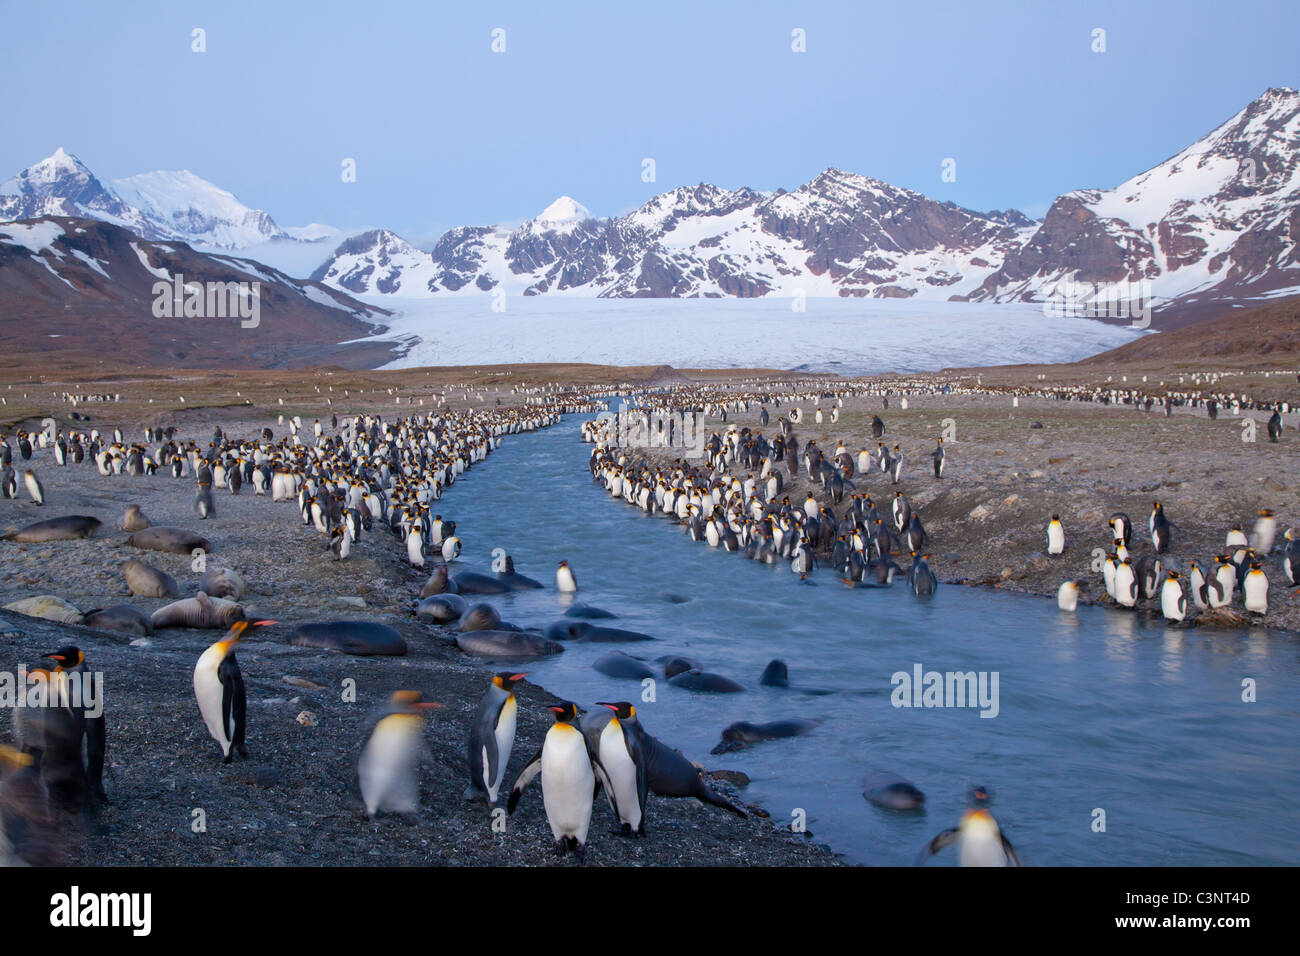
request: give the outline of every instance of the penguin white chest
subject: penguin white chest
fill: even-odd
[[[566,836],[576,837],[579,842],[585,844],[591,816],[594,785],[594,777],[585,739],[579,731],[570,725],[554,725],[546,736],[541,759],[541,774],[544,805],[553,834],[557,841]]]
[[[1162,612],[1166,619],[1181,621],[1185,616],[1185,600],[1181,586],[1176,580],[1167,579],[1162,586],[1161,598]]]
[[[359,760],[358,771],[361,792],[367,813],[373,817],[377,811],[411,813],[418,807],[418,783],[415,772],[419,754],[421,722],[419,718],[406,714],[394,714],[383,718],[378,722]]]
[[[610,779],[621,822],[628,823],[634,830],[640,827],[642,814],[636,782],[637,774],[636,766],[628,751],[621,727],[616,720],[611,720],[601,733],[599,753],[601,763]]]
[[[962,833],[958,853],[959,865],[963,867],[1006,867],[1008,862],[998,827],[991,817],[981,814],[970,817],[962,828]]]
[[[1243,587],[1245,608],[1250,611],[1262,614],[1267,613],[1268,583],[1267,577],[1262,571],[1252,570],[1246,576]]]
[[[486,783],[490,799],[494,803],[505,776],[507,766],[512,750],[516,731],[517,707],[516,699],[512,694],[503,704],[494,732],[497,747],[498,763],[496,778]]]
[[[226,726],[223,717],[223,700],[224,690],[217,671],[226,653],[218,645],[207,649],[198,660],[194,672],[193,683],[196,700],[209,733],[223,747],[223,756],[229,755],[232,742],[233,726]]]
[[[1057,555],[1063,553],[1065,542],[1065,537],[1063,527],[1059,521],[1052,521],[1047,528],[1048,554]]]

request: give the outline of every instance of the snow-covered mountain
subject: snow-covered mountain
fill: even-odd
[[[183,242],[223,249],[239,249],[277,241],[291,242],[337,240],[339,231],[317,224],[296,229],[281,229],[268,213],[245,206],[233,195],[187,170],[151,172],[103,183],[75,156],[61,149],[0,185],[0,222],[48,216],[91,217],[127,228],[144,239]]]
[[[598,220],[567,196],[519,227],[473,226],[452,229],[426,254],[382,229],[347,241],[312,276],[351,292],[417,297],[490,291],[608,297],[817,296],[1037,302],[1055,294],[1061,279],[1092,283],[1147,280],[1156,307],[1174,302],[1183,310],[1300,290],[1300,92],[1272,88],[1222,125],[1167,161],[1112,190],[1079,190],[1059,197],[1038,224],[1016,211],[980,213],[852,173],[829,169],[793,191],[767,194],[706,184],[663,192],[627,216]]]
[[[562,196],[536,217],[514,228],[495,226],[459,227],[443,235],[431,253],[422,253],[385,229],[349,239],[314,273],[312,278],[354,293],[422,296],[501,289],[523,295],[554,293],[617,298],[791,295],[946,299],[976,290],[1035,225],[1020,213],[979,213],[855,174],[830,169],[791,193],[762,194],[746,188],[732,191],[708,184],[678,188],[655,197],[627,216],[597,220],[575,200]]]
[[[1300,91],[1280,88],[1270,89],[1220,126],[1164,162],[1111,190],[1085,189],[1063,194],[1053,203],[1038,231],[970,296],[984,301],[1040,301],[1063,280],[1086,283],[1148,282],[1155,298],[1190,303],[1275,296],[1300,287]]]

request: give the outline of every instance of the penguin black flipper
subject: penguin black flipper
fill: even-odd
[[[542,751],[540,747],[536,754],[521,771],[512,788],[507,803],[508,814],[513,814],[523,791],[541,771]]]
[[[593,755],[591,760],[595,778],[595,783],[593,789],[593,802],[603,787],[607,796],[616,821],[622,821],[622,816],[618,807],[616,793],[608,774],[600,760],[598,755]]]
[[[999,831],[1002,846],[1010,864],[1019,867],[1022,865],[1011,843],[1005,835]]]
[[[241,673],[234,653],[228,653],[218,668],[218,677],[222,686],[222,715],[223,725],[231,742],[230,752],[225,756],[225,762],[229,763],[237,749],[242,756],[247,756],[244,744],[246,709],[246,695]]]
[[[916,865],[920,865],[940,850],[955,843],[959,837],[960,829],[955,827],[941,832],[933,838],[917,859]]]

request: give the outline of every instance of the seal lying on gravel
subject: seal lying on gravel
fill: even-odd
[[[727,800],[711,789],[704,779],[700,768],[642,729],[640,734],[645,763],[648,789],[657,795],[668,797],[693,797],[705,803],[721,807],[741,817],[748,817],[746,811]],[[582,716],[582,732],[589,742],[598,742],[612,715],[608,710],[594,710]]]
[[[246,586],[241,576],[230,568],[213,568],[204,573],[200,581],[200,590],[213,597],[226,598],[237,601],[242,598],[246,591]]]
[[[458,627],[463,631],[480,631],[501,629],[502,618],[497,610],[489,604],[480,603],[472,606],[463,614],[458,623]]]
[[[468,604],[465,599],[456,594],[434,594],[421,600],[416,607],[416,616],[421,622],[443,624],[455,621],[464,615],[468,609]]]
[[[132,559],[123,563],[122,567],[131,595],[160,598],[175,598],[180,596],[180,589],[175,579],[170,575],[144,562]]]
[[[137,548],[189,555],[197,549],[207,552],[212,550],[208,539],[188,530],[170,527],[151,527],[127,537],[126,544]]]
[[[133,605],[122,604],[103,609],[96,609],[86,612],[82,623],[86,626],[145,636],[153,634],[154,630],[151,618]]]
[[[755,724],[743,721],[734,723],[722,731],[722,741],[712,749],[711,753],[720,754],[742,749],[752,743],[801,735],[809,733],[816,725],[813,721],[791,718],[763,724]]]
[[[899,775],[889,772],[879,772],[871,775],[865,780],[863,796],[871,803],[886,809],[899,810],[909,810],[918,808],[925,802],[925,795],[909,781]]]
[[[523,632],[490,630],[462,633],[455,638],[455,642],[462,651],[479,657],[532,657],[552,655],[563,651],[563,645],[551,640]]]
[[[53,595],[43,595],[17,601],[4,606],[4,609],[25,615],[66,624],[81,624],[84,617],[79,610],[65,600]]]
[[[594,625],[584,621],[558,621],[549,626],[545,632],[547,637],[554,640],[574,640],[588,642],[629,642],[654,640],[650,635],[632,631]]]
[[[129,532],[138,532],[151,527],[151,522],[141,511],[138,504],[130,504],[118,526],[119,530]]]
[[[72,540],[92,537],[94,533],[101,525],[100,520],[92,516],[82,515],[71,515],[36,522],[21,529],[4,535],[2,539],[25,543],[35,543],[62,540]]]
[[[390,626],[375,622],[361,621],[331,621],[304,624],[289,634],[288,641],[293,646],[334,650],[356,656],[401,656],[407,654],[407,643],[400,633]]]
[[[152,621],[154,628],[183,627],[206,629],[231,627],[235,622],[246,620],[243,607],[234,602],[212,597],[201,591],[194,597],[173,602],[153,612]]]
[[[422,588],[418,598],[422,600],[428,597],[441,594],[457,594],[457,587],[454,581],[448,579],[447,565],[439,565]]]

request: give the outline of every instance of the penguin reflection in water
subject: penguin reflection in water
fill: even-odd
[[[547,733],[540,751],[521,772],[512,789],[507,804],[509,813],[513,813],[524,790],[540,772],[542,780],[543,801],[548,821],[554,837],[556,856],[572,850],[580,861],[584,858],[595,793],[595,777],[586,739],[580,729],[578,709],[571,701],[549,707],[555,713],[554,722]]]
[[[420,691],[400,690],[393,693],[386,705],[378,714],[358,761],[358,779],[366,816],[373,819],[379,812],[406,814],[414,813],[418,805],[419,788],[417,775],[425,718],[428,711],[443,708],[441,704],[423,700]]]
[[[991,867],[1020,866],[1020,862],[1010,842],[1003,833],[987,808],[992,796],[986,788],[977,786],[969,790],[968,797],[971,806],[964,814],[957,827],[945,830],[932,839],[917,861],[918,865],[945,847],[956,844],[959,865],[963,867]]]

